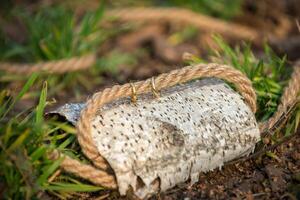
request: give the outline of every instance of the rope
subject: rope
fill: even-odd
[[[293,67],[294,70],[292,75],[288,83],[288,85],[285,89],[282,96],[280,101],[280,105],[278,106],[277,110],[274,115],[265,122],[264,122],[260,128],[263,131],[269,130],[273,128],[276,123],[284,116],[291,106],[295,104],[297,100],[297,98],[300,92],[300,62],[297,62],[294,68]]]
[[[78,57],[68,58],[55,61],[39,62],[41,63],[31,64],[23,64],[4,62],[0,62],[0,69],[9,73],[20,74],[30,74],[36,72],[40,72],[53,73],[62,74],[68,72],[76,71],[86,69],[88,68],[96,62],[96,55],[94,54],[89,54],[84,56]]]
[[[179,22],[192,25],[204,31],[218,33],[231,38],[246,40],[251,41],[254,43],[260,44],[262,39],[261,35],[255,30],[248,27],[219,20],[184,9],[176,8],[126,8],[122,9],[117,9],[111,10],[106,13],[106,17],[115,17],[123,21],[156,21],[165,20],[173,22]],[[35,64],[24,64],[4,62],[0,62],[0,69],[9,73],[24,74],[30,74],[34,72],[42,72],[62,74],[68,72],[87,69],[96,62],[96,57],[93,53],[89,55],[80,57],[76,57],[54,61],[43,62]]]
[[[65,171],[72,173],[80,177],[84,174],[84,179],[88,180],[96,185],[100,185],[104,187],[113,189],[117,188],[117,184],[116,183],[115,178],[113,175],[109,175],[106,171],[97,169],[91,165],[81,163],[81,162],[75,159],[65,156],[61,164],[61,165]]]
[[[99,153],[91,137],[91,121],[101,106],[116,99],[130,96],[132,92],[131,84],[127,84],[121,85],[117,85],[94,94],[92,98],[88,100],[86,108],[81,113],[80,119],[77,125],[77,129],[78,133],[77,137],[83,152],[94,164],[97,168],[90,167],[90,168],[76,160],[66,157],[61,166],[64,170],[68,171],[88,180],[92,179],[91,181],[96,184],[110,188],[115,189],[117,185],[113,175],[107,172],[106,169],[109,169],[109,165]],[[255,113],[256,109],[256,95],[254,90],[253,90],[251,81],[243,74],[239,71],[229,66],[212,63],[210,64],[201,64],[194,66],[190,66],[177,70],[162,74],[154,78],[158,90],[201,77],[216,77],[233,83],[253,112]],[[137,94],[146,93],[151,91],[151,78],[144,81],[135,82],[134,84]],[[95,179],[95,181],[93,175],[97,175]]]
[[[116,182],[114,176],[108,176],[106,171],[99,170],[94,167],[93,166],[88,164],[84,164],[77,160],[66,155],[63,155],[56,150],[55,150],[50,153],[48,157],[49,159],[56,160],[60,158],[58,157],[63,157],[63,159],[60,165],[63,166],[63,169],[68,172],[72,173],[78,176],[81,176],[82,174],[86,175],[83,177],[87,180],[88,180],[96,185],[100,185],[104,187],[111,188],[117,188]],[[75,166],[80,166],[78,167],[73,167]]]
[[[144,8],[140,7],[136,8],[130,7],[132,8],[123,8],[110,10],[106,11],[105,15],[109,17],[116,18],[122,21],[134,21],[132,22],[140,21],[144,22],[155,21],[163,21],[178,22],[184,24],[192,25],[202,31],[207,32],[212,32],[224,35],[232,38],[251,41],[257,44],[261,44],[263,38],[261,34],[256,30],[245,26],[232,23],[220,20],[207,16],[196,13],[186,9],[176,8]]]

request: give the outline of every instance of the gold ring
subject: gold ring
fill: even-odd
[[[132,93],[131,96],[131,100],[135,105],[137,101],[137,95],[135,86],[131,81],[130,84]]]
[[[158,97],[159,99],[160,95],[156,88],[155,83],[154,77],[152,77],[151,80],[151,88],[152,92],[157,99]]]

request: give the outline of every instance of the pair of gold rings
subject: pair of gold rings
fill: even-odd
[[[155,81],[153,76],[151,79],[151,90],[153,94],[156,98],[159,98],[160,96],[159,92],[156,87],[155,85]],[[133,83],[130,83],[131,87],[132,94],[131,95],[131,101],[135,104],[137,101],[137,94],[135,86]]]

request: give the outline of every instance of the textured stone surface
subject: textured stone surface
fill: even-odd
[[[131,186],[136,195],[142,198],[147,197],[156,192],[166,190],[190,178],[191,182],[196,182],[200,171],[205,172],[220,167],[226,162],[241,156],[249,154],[254,148],[260,138],[259,131],[254,115],[246,104],[242,100],[240,95],[227,86],[224,82],[214,79],[205,79],[161,90],[161,98],[154,98],[152,94],[140,95],[136,105],[132,104],[129,98],[124,98],[106,105],[100,110],[92,122],[92,137],[100,153],[110,164],[116,175],[120,193],[124,195]],[[72,114],[72,119],[76,119],[77,111]],[[68,118],[66,114],[60,112]]]

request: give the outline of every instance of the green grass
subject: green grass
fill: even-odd
[[[101,29],[99,23],[103,13],[103,6],[99,6],[99,8],[93,12],[87,13],[79,20],[72,11],[62,7],[56,6],[52,7],[46,7],[35,13],[28,13],[25,9],[18,8],[12,12],[12,17],[20,19],[26,27],[27,33],[27,39],[24,44],[20,44],[14,41],[11,41],[2,31],[0,41],[2,48],[0,52],[0,57],[2,61],[18,61],[22,63],[26,62],[33,63],[40,61],[59,60],[57,59],[68,58],[75,56],[81,56],[92,52],[96,52],[102,42],[106,36],[106,32]],[[84,74],[75,72],[65,75],[43,75],[36,84],[37,88],[41,86],[44,80],[47,80],[50,89],[49,93],[53,95],[63,89],[71,89],[73,93],[78,93],[78,89],[72,89],[82,87],[86,89],[89,88],[88,81],[85,81],[87,75],[92,75],[97,76],[97,73],[90,70]],[[0,82],[4,83],[8,83],[12,81],[24,81],[29,77],[22,75],[17,75],[13,74],[7,75],[3,73],[0,77]],[[39,91],[35,90],[32,94],[35,97],[39,95]],[[98,84],[101,80],[95,78],[93,84]],[[93,66],[96,68],[100,66]]]
[[[42,193],[46,191],[61,198],[69,196],[73,193],[78,192],[92,192],[102,190],[102,188],[85,183],[73,178],[72,176],[59,175],[58,178],[51,182],[49,179],[52,175],[59,167],[61,159],[55,161],[49,160],[48,155],[53,149],[57,149],[73,157],[80,151],[76,142],[75,135],[75,128],[67,124],[59,122],[54,119],[45,121],[44,116],[44,110],[47,104],[47,82],[44,83],[40,93],[39,102],[35,108],[27,113],[21,114],[15,114],[7,119],[5,116],[9,115],[13,107],[32,86],[36,80],[36,73],[29,78],[29,79],[17,97],[13,99],[9,98],[1,102],[1,109],[2,107],[0,128],[1,132],[0,139],[0,182],[4,191],[3,196],[4,199],[30,199],[38,193]]]
[[[217,51],[213,49],[210,50],[210,61],[211,61],[223,64],[228,64],[241,71],[251,80],[257,95],[257,99],[258,109],[256,113],[256,119],[262,123],[271,117],[275,113],[280,102],[280,98],[284,89],[287,84],[292,72],[291,67],[288,67],[286,57],[281,58],[275,55],[275,54],[266,44],[264,50],[264,57],[259,59],[252,53],[250,44],[245,44],[241,46],[237,46],[234,48],[230,47],[221,37],[215,36],[214,39],[219,48]],[[290,120],[286,126],[284,133],[286,135],[293,133],[297,130],[300,118],[300,105],[297,105]],[[194,57],[190,63],[193,64],[201,62],[205,62],[202,58]]]
[[[246,74],[247,76],[252,82],[257,94],[258,112],[257,110],[256,116],[259,121],[263,121],[267,119],[276,111],[279,101],[282,92],[287,80],[289,79],[291,71],[290,68],[286,67],[286,57],[281,58],[277,57],[268,46],[265,46],[264,52],[266,57],[262,59],[257,59],[252,52],[250,45],[245,45],[242,49],[238,47],[235,49],[230,48],[221,38],[215,37],[215,40],[221,49],[221,52],[215,52],[214,54],[216,58],[221,58],[223,63],[227,63]]]
[[[86,13],[80,17],[76,16],[71,9],[55,5],[50,7],[44,7],[36,12],[30,13],[23,8],[15,8],[11,13],[10,18],[16,18],[23,22],[26,29],[26,41],[23,43],[18,43],[6,36],[0,27],[0,61],[10,61],[24,63],[35,63],[41,61],[48,61],[74,57],[75,56],[82,56],[91,53],[96,53],[101,47],[104,40],[113,35],[119,33],[123,29],[117,30],[103,29],[100,24],[104,10],[104,6],[100,5],[95,11]],[[42,85],[43,81],[47,80],[49,88],[48,94],[52,96],[64,90],[70,91],[70,94],[80,96],[82,91],[90,91],[94,89],[95,85],[99,85],[102,81],[100,74],[107,71],[112,72],[118,71],[118,66],[135,63],[134,56],[119,52],[112,54],[97,58],[96,63],[87,70],[83,72],[75,72],[59,75],[40,74],[35,86],[28,95],[35,98],[40,95],[39,89]],[[4,85],[8,84],[13,81],[22,83],[27,80],[28,76],[13,74],[7,74],[0,72],[0,83]],[[111,63],[114,63],[113,67]]]
[[[104,72],[119,76],[116,66],[124,64],[135,64],[136,60],[133,55],[114,51],[97,60],[97,64],[87,72],[72,73],[64,75],[57,75],[33,74],[29,77],[5,74],[0,74],[0,82],[9,84],[18,80],[24,86],[12,96],[4,83],[0,92],[0,189],[3,199],[35,199],[39,196],[47,194],[55,196],[60,199],[75,198],[83,192],[93,193],[104,190],[64,172],[58,174],[56,178],[50,177],[59,170],[60,159],[55,161],[51,160],[47,156],[52,150],[56,149],[72,157],[87,163],[90,162],[85,159],[76,140],[76,131],[74,127],[66,123],[61,122],[54,118],[50,119],[45,119],[43,114],[46,107],[52,103],[50,99],[57,93],[64,91],[72,96],[81,94],[81,90],[89,90],[96,84],[101,83],[101,73]],[[34,15],[21,12],[17,13],[24,20],[29,31],[29,37],[25,44],[18,44],[7,39],[3,33],[0,39],[0,56],[2,60],[24,61],[29,62],[44,61],[83,55],[97,50],[105,38],[116,31],[110,30],[102,30],[98,25],[103,11],[101,6],[96,12],[88,13],[79,19],[72,12],[60,7],[51,7],[40,11]],[[249,45],[245,45],[241,47],[232,48],[219,38],[215,38],[221,50],[217,51],[211,50],[210,60],[231,65],[245,73],[252,81],[258,96],[258,111],[256,116],[259,121],[263,121],[269,118],[276,110],[281,95],[291,73],[287,65],[285,57],[279,58],[266,46],[263,58],[259,59],[253,54]],[[285,127],[281,132],[285,135],[293,134],[297,128],[300,120],[300,106],[298,106]],[[175,43],[190,39],[195,33],[194,29],[172,34],[169,39]],[[19,112],[14,111],[17,104],[21,104],[26,95],[38,104],[32,108]],[[202,58],[195,58],[195,62],[204,62]]]
[[[34,199],[38,195],[50,194],[62,199],[78,196],[78,192],[91,192],[102,191],[101,187],[95,186],[74,177],[69,174],[60,173],[53,181],[51,177],[59,168],[60,160],[55,161],[49,160],[47,154],[56,149],[72,157],[88,163],[85,159],[76,140],[76,131],[74,127],[66,123],[62,123],[54,119],[44,120],[44,108],[53,102],[49,100],[59,93],[68,91],[68,95],[81,97],[81,91],[91,91],[102,81],[101,74],[104,72],[116,75],[118,71],[118,66],[134,64],[136,60],[133,56],[122,52],[114,51],[97,60],[95,65],[85,72],[74,72],[62,75],[53,75],[38,73],[28,76],[13,74],[0,73],[1,90],[0,95],[0,182],[3,199]],[[18,43],[10,39],[0,30],[0,61],[8,61],[34,63],[40,61],[47,61],[83,55],[96,52],[107,37],[119,32],[115,30],[103,30],[100,25],[103,12],[103,5],[93,12],[89,12],[78,18],[71,10],[57,6],[43,8],[35,13],[28,13],[21,8],[14,11],[11,17],[17,17],[24,23],[27,30],[27,40],[23,43]],[[25,98],[38,102],[35,108],[27,108],[16,114],[15,107]],[[18,83],[23,86],[16,92],[5,86],[11,83]]]
[[[106,32],[102,31],[99,22],[103,14],[103,6],[99,6],[99,8],[93,12],[86,13],[79,22],[73,11],[59,6],[55,6],[51,7],[45,7],[35,13],[28,13],[23,9],[19,8],[13,11],[12,17],[16,17],[22,21],[28,33],[26,34],[27,38],[25,44],[19,44],[6,38],[1,42],[12,48],[6,48],[5,51],[0,53],[0,57],[4,60],[8,60],[10,59],[31,62],[54,60],[76,56],[80,56],[91,52],[97,50],[102,41],[106,38]]]

